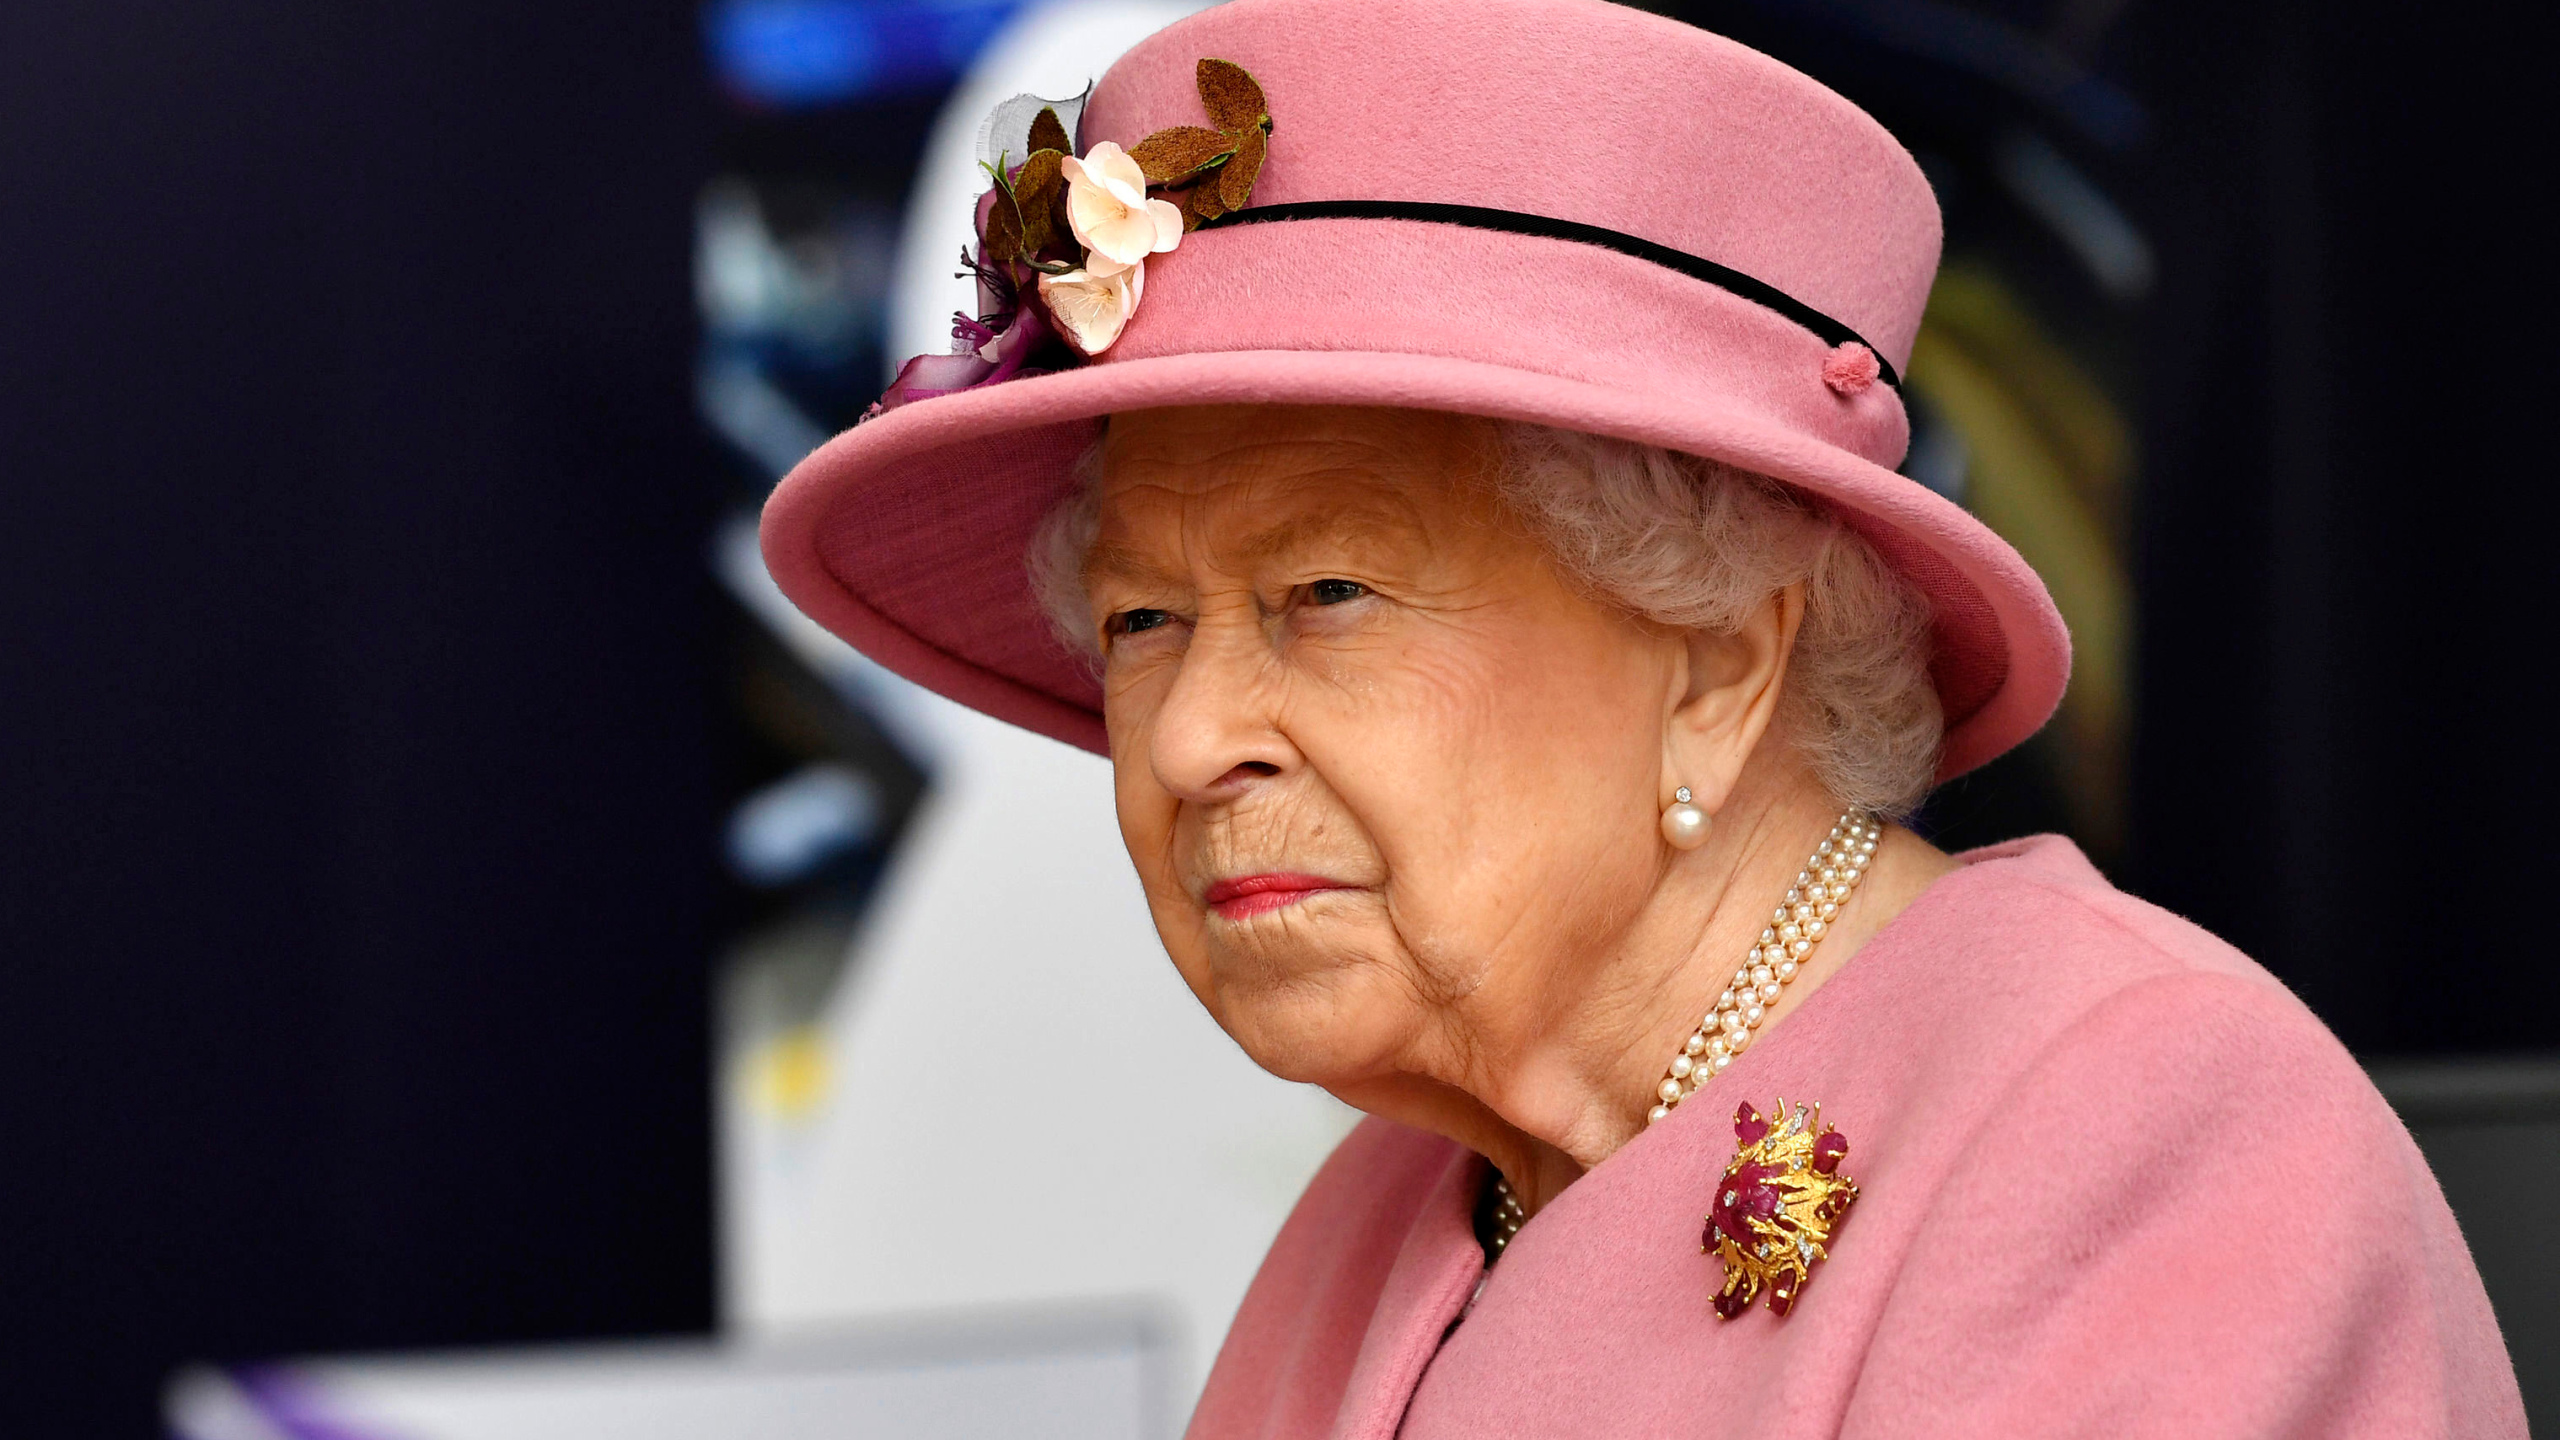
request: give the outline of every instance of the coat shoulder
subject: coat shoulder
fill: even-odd
[[[1451,1140],[1370,1116],[1345,1137],[1317,1172],[1279,1232],[1246,1294],[1212,1370],[1187,1435],[1196,1440],[1327,1434],[1358,1363],[1361,1347],[1410,1236],[1423,1226],[1457,1166],[1482,1164]]]

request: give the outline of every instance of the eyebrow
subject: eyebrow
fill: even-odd
[[[1087,552],[1079,573],[1087,583],[1100,578],[1117,578],[1138,581],[1172,580],[1177,578],[1135,549],[1097,541]]]
[[[1404,533],[1427,539],[1408,508],[1390,503],[1364,502],[1327,510],[1320,515],[1268,527],[1244,539],[1235,549],[1240,557],[1248,561],[1268,561],[1313,545],[1350,543],[1353,547],[1382,533]]]

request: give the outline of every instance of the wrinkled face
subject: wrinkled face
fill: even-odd
[[[1105,653],[1106,708],[1122,829],[1165,944],[1192,990],[1256,1061],[1282,1076],[1340,1087],[1420,1069],[1447,1074],[1449,1038],[1489,1024],[1534,1027],[1595,970],[1656,883],[1665,721],[1677,699],[1679,641],[1576,592],[1482,484],[1493,432],[1481,421],[1417,412],[1225,406],[1115,416],[1105,450],[1101,531],[1086,574]]]

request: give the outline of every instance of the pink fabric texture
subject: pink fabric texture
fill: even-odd
[[[1095,678],[1055,644],[1029,590],[1023,556],[1036,521],[1063,496],[1100,416],[1142,408],[1212,402],[1400,405],[1527,420],[1665,446],[1745,466],[1816,494],[1881,547],[1935,602],[1933,671],[1949,723],[1942,778],[1980,765],[2044,723],[2069,675],[2069,639],[2042,583],[2013,550],[1959,507],[1891,471],[1908,445],[1908,418],[1893,386],[1858,383],[1830,344],[1773,311],[1679,272],[1590,244],[1432,223],[1325,218],[1199,231],[1148,263],[1145,298],[1120,341],[1092,366],[914,402],[840,435],[794,470],[766,509],[768,568],[800,607],[882,663],[961,702],[1090,749],[1105,749]],[[1379,199],[1487,206],[1620,231],[1741,270],[1854,327],[1897,365],[1907,361],[1938,258],[1938,211],[1917,165],[1884,130],[1831,92],[1756,52],[1702,31],[1599,0],[1230,0],[1151,37],[1102,77],[1077,139],[1131,144],[1157,127],[1201,121],[1193,65],[1204,56],[1242,63],[1264,86],[1276,124],[1253,204]]]
[[[2364,1437],[2522,1440],[2526,1429],[2512,1369],[2464,1242],[2419,1151],[2355,1064],[2310,1012],[2252,962],[2188,923],[2112,889],[2065,840],[2045,837],[1971,854],[1696,1099],[1571,1186],[1521,1231],[1467,1310],[1482,1264],[1469,1221],[1484,1163],[1448,1141],[1373,1119],[1358,1127],[1320,1172],[1277,1239],[1230,1332],[1188,1433],[1193,1440],[1719,1435],[1785,1437]],[[1791,1315],[1711,1316],[1720,1270],[1698,1247],[1711,1187],[1736,1149],[1731,1112],[1746,1099],[1766,1113],[1778,1097],[1814,1102],[1847,1137],[1861,1199]]]

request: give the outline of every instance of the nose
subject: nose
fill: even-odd
[[[1214,619],[1203,615],[1149,731],[1149,761],[1158,783],[1177,798],[1203,804],[1230,802],[1303,763],[1279,722],[1280,679],[1261,626],[1244,617]]]

